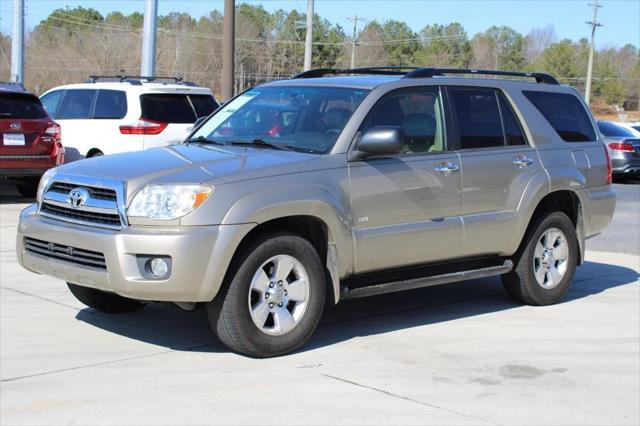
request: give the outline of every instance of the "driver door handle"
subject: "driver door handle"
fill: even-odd
[[[445,162],[438,164],[434,169],[436,172],[442,175],[446,176],[450,174],[459,170],[459,166],[455,164],[448,162]]]
[[[533,160],[525,156],[516,156],[516,158],[512,161],[514,165],[518,166],[520,168],[525,168],[532,164],[533,164]]]

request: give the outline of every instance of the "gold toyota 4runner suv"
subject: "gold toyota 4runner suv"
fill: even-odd
[[[501,276],[507,293],[519,302],[534,305],[554,304],[565,295],[584,256],[585,240],[601,232],[611,221],[615,205],[609,157],[589,111],[575,89],[561,85],[549,74],[474,70],[387,67],[345,70],[322,69],[305,72],[291,79],[263,84],[239,94],[197,125],[184,144],[84,160],[52,169],[41,178],[36,203],[21,212],[17,242],[17,258],[26,269],[66,281],[72,293],[83,303],[102,312],[117,313],[140,309],[149,301],[169,301],[189,310],[204,305],[213,331],[231,350],[257,357],[269,357],[294,351],[307,341],[318,324],[325,303],[488,276]]]

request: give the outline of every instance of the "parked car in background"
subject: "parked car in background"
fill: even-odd
[[[640,136],[640,122],[616,122],[613,124],[615,124],[628,130],[632,131],[632,133],[635,133],[639,138]]]
[[[48,112],[61,126],[64,137],[63,142],[67,150],[67,161],[129,151],[135,151],[167,145],[183,140],[189,133],[198,118],[208,116],[219,106],[212,94],[211,90],[177,78],[120,76],[111,77],[93,76],[87,82],[56,87],[43,94],[41,100]]]
[[[598,121],[598,127],[604,138],[605,143],[610,153],[614,177],[619,178],[632,177],[636,178],[640,176],[640,136],[633,130],[622,127],[612,122],[604,121]]]
[[[586,239],[603,231],[611,221],[615,205],[609,158],[592,116],[578,92],[546,74],[472,70],[391,67],[350,70],[310,70],[294,78],[262,84],[235,97],[204,121],[184,143],[140,152],[120,154],[63,165],[44,175],[36,203],[21,212],[16,248],[18,260],[26,269],[67,281],[70,291],[84,304],[109,314],[141,309],[147,301],[170,301],[188,310],[205,305],[211,326],[222,342],[237,352],[262,357],[289,353],[302,345],[314,333],[327,299],[329,303],[481,277],[501,276],[507,293],[522,304],[547,305],[560,301],[570,288],[576,267],[584,261]],[[533,78],[536,82],[488,78],[462,78],[455,75]]]
[[[26,91],[21,85],[6,83],[0,83],[0,179],[16,184],[21,194],[27,197],[35,197],[39,178],[50,168],[62,164],[64,157],[64,151],[60,139],[61,133],[60,126],[53,121],[43,107],[38,97]]]

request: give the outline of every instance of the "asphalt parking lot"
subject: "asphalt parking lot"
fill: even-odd
[[[211,335],[203,311],[185,312],[171,305],[151,304],[140,312],[114,316],[101,314],[78,303],[61,281],[27,272],[16,263],[14,245],[18,212],[27,204],[7,187],[0,187],[0,393],[0,424],[403,424],[597,424],[638,425],[640,419],[640,185],[617,184],[619,203],[613,224],[605,233],[588,241],[587,263],[579,268],[572,288],[563,304],[541,308],[517,305],[504,295],[499,279],[486,279],[346,302],[329,310],[309,344],[296,354],[261,361],[230,353]]]

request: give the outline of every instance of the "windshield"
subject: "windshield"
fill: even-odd
[[[253,143],[259,141],[289,149],[318,153],[326,153],[331,149],[353,112],[368,93],[366,90],[347,88],[319,87],[258,87],[240,95],[217,112],[191,136],[192,140],[199,138],[224,143]]]
[[[598,122],[598,127],[600,131],[604,136],[611,137],[635,137],[635,135],[629,130],[610,122]]]

